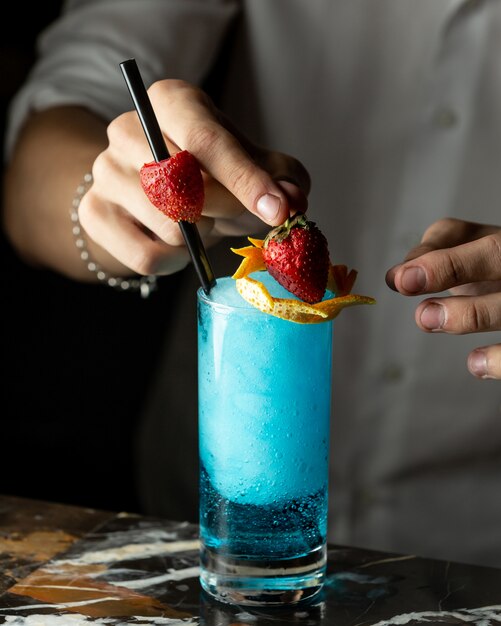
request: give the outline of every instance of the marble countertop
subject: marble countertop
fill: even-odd
[[[198,529],[195,525],[121,513],[106,512],[0,496],[0,623],[16,626],[150,625],[245,626],[300,624],[306,626],[371,626],[433,624],[471,624],[482,626],[501,624],[501,570],[421,558],[417,556],[382,553],[338,546],[329,546],[328,573],[324,593],[313,604],[280,610],[252,610],[215,603],[202,593],[198,581]]]

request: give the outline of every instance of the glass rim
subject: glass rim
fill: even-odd
[[[221,303],[211,299],[209,294],[207,294],[201,286],[197,290],[197,301],[213,309],[222,312],[228,312],[235,311],[244,312],[255,316],[256,314],[269,316],[270,315],[247,303],[242,297],[242,305],[229,304]]]
[[[320,326],[329,325],[333,326],[334,319],[328,319],[322,320],[316,323],[299,323],[289,319],[285,319],[260,310],[249,303],[242,298],[243,305],[237,305],[220,303],[210,299],[210,295],[207,294],[201,286],[197,290],[197,303],[205,306],[210,310],[221,315],[234,313],[245,316],[254,317],[254,316],[268,318],[273,321],[288,324],[292,324],[300,326],[312,326],[316,327]]]

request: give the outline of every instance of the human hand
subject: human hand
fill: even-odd
[[[202,169],[205,187],[205,207],[197,228],[208,246],[225,236],[237,236],[262,231],[264,224],[279,225],[292,213],[306,210],[310,176],[296,159],[282,153],[266,150],[251,143],[231,126],[203,91],[183,81],[163,80],[152,85],[148,92],[170,153],[186,149],[196,157]],[[111,273],[168,274],[179,270],[190,261],[178,224],[168,218],[151,204],[141,187],[139,173],[142,164],[153,161],[147,141],[135,111],[130,111],[113,120],[108,127],[109,146],[96,158],[93,167],[94,184],[81,201],[79,211],[80,221],[91,240],[98,245],[97,255],[100,265]]]
[[[404,295],[412,296],[449,290],[451,296],[428,298],[418,305],[415,315],[416,323],[423,331],[459,334],[501,330],[501,227],[481,224],[454,219],[442,219],[431,225],[424,234],[419,246],[410,251],[404,262],[393,267],[387,272],[386,279],[388,286]],[[468,368],[475,377],[501,379],[501,343],[477,348],[471,352],[468,358]]]

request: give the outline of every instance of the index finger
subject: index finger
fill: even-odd
[[[478,239],[491,233],[495,233],[500,229],[497,226],[489,225],[452,218],[443,218],[430,225],[423,234],[420,244],[416,246],[408,252],[404,260],[404,263],[422,256],[430,251],[451,248]],[[392,289],[396,289],[395,280],[395,275],[403,263],[399,263],[388,270],[386,277],[386,282]]]
[[[393,279],[395,288],[404,295],[413,295],[439,292],[457,286],[479,281],[499,280],[501,276],[501,230],[481,238],[455,247],[428,252],[403,264],[396,269]]]

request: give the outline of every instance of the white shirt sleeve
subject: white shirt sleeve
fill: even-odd
[[[133,106],[118,64],[124,60],[135,57],[146,86],[161,78],[182,78],[198,85],[209,72],[227,28],[238,9],[238,0],[68,0],[64,6],[61,17],[41,33],[38,42],[38,59],[24,84],[11,102],[6,129],[5,156],[8,160],[20,129],[30,112],[60,105],[77,105],[86,107],[108,121]]]

